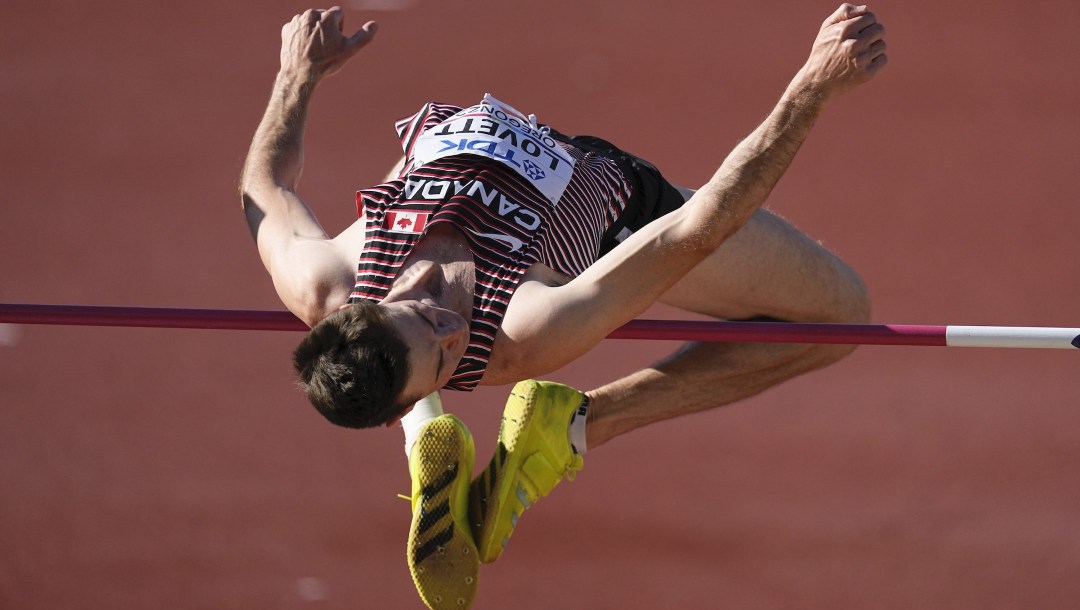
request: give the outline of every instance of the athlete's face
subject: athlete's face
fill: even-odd
[[[402,300],[381,304],[390,316],[392,322],[409,348],[410,376],[401,395],[412,397],[423,397],[443,387],[449,380],[468,347],[469,330],[467,321],[458,313],[415,300]]]

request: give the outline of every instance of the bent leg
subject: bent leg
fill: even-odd
[[[855,272],[818,242],[809,237],[769,210],[759,208],[751,220],[660,298],[661,302],[686,310],[723,319],[744,319],[763,316],[789,321],[812,322],[862,322],[869,318],[869,298],[861,281]]]
[[[563,385],[526,382],[514,387],[500,431],[499,447],[486,470],[473,485],[478,545],[486,562],[495,559],[517,524],[517,519],[530,503],[547,494],[560,479],[582,467],[578,450],[593,449],[622,434],[648,424],[725,405],[753,395],[793,377],[835,362],[852,350],[849,346],[725,343],[688,343],[679,351],[651,367],[587,393],[586,448],[577,444],[565,426],[574,427],[572,413],[583,414],[580,393]],[[862,322],[868,318],[869,303],[860,279],[837,258],[772,213],[759,211],[752,220],[661,298],[663,302],[719,318],[766,316],[794,321]],[[558,459],[555,451],[539,452],[529,445],[517,454],[542,456],[543,467],[538,463],[531,469],[505,449],[519,445],[515,438],[527,433],[562,452]],[[542,488],[534,483],[537,479],[546,482]],[[524,412],[520,404],[534,404]]]
[[[862,323],[869,319],[869,299],[860,278],[838,258],[770,211],[759,210],[751,221],[663,296],[660,301],[694,312],[726,319],[742,319],[763,316],[789,321]],[[725,405],[754,395],[791,378],[836,362],[854,349],[850,346],[786,344],[692,342],[653,366],[589,392],[588,447],[592,449],[620,435],[644,425]]]
[[[590,404],[588,413],[587,446],[592,450],[616,437],[646,425],[726,405],[750,397],[791,378],[823,367],[838,360],[851,351],[849,347],[770,344],[688,343],[680,350],[666,359],[650,367],[586,393]]]

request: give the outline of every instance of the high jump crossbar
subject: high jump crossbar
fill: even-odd
[[[926,325],[795,323],[655,320],[640,319],[630,321],[607,336],[612,339],[737,342],[795,343],[958,347],[1080,349],[1080,328]],[[309,328],[289,311],[207,309],[35,304],[0,304],[0,323],[22,324],[246,330],[305,331]]]

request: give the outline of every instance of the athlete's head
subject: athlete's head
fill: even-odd
[[[364,302],[342,308],[317,324],[294,352],[295,365],[310,400],[331,423],[354,428],[372,427],[393,422],[409,410],[417,400],[439,389],[449,381],[468,344],[468,324],[458,313],[416,300],[400,300],[375,304]]]
[[[394,420],[416,401],[401,395],[409,375],[409,349],[393,325],[384,309],[372,303],[363,302],[338,310],[315,325],[294,352],[294,364],[310,401],[331,423],[347,427],[362,428],[378,426]]]

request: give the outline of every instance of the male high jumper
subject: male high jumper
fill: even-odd
[[[242,205],[260,255],[284,304],[313,329],[296,350],[296,365],[310,400],[329,421],[354,428],[403,423],[412,480],[413,520],[407,549],[410,568],[423,600],[432,608],[468,606],[475,593],[478,563],[496,560],[524,509],[582,466],[582,453],[638,427],[734,402],[844,357],[852,347],[821,345],[692,343],[651,367],[586,393],[556,383],[529,381],[516,384],[504,413],[496,455],[470,488],[473,442],[462,422],[441,412],[438,389],[472,390],[477,384],[499,385],[537,377],[570,363],[657,301],[714,318],[859,323],[869,318],[869,298],[858,276],[834,255],[761,205],[788,167],[827,102],[871,79],[886,64],[884,28],[865,6],[842,5],[822,23],[808,57],[763,123],[729,153],[711,179],[695,192],[671,186],[652,165],[594,136],[566,136],[488,95],[470,108],[431,103],[396,124],[405,157],[384,183],[357,192],[358,220],[334,238],[325,233],[298,192],[307,109],[315,88],[373,39],[377,25],[368,21],[352,37],[344,34],[342,9],[302,12],[282,28],[281,63],[268,107],[253,139],[241,180]]]

